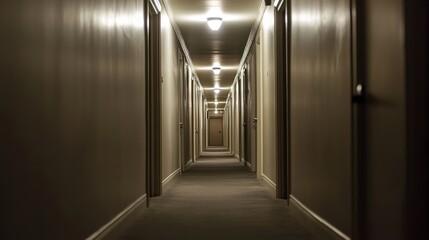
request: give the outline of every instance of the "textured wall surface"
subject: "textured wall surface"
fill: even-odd
[[[145,110],[143,0],[120,1],[116,0],[99,1],[91,0],[48,0],[40,1],[23,0],[19,1],[2,1],[0,27],[2,34],[0,41],[1,54],[0,59],[1,66],[0,109],[1,114],[0,179],[2,184],[1,239],[84,239],[93,233],[145,193]]]

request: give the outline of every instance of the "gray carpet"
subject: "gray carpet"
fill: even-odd
[[[151,206],[142,213],[133,226],[123,233],[121,239],[174,240],[191,240],[195,239],[214,240],[235,240],[290,239],[294,240],[309,239],[333,239],[331,235],[319,227],[315,227],[314,223],[288,208],[286,201],[273,198],[267,188],[260,183],[251,172],[235,159],[229,158],[204,158],[196,162],[176,181],[169,186],[163,196],[151,199]]]

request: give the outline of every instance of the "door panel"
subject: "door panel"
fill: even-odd
[[[248,143],[250,144],[248,148],[248,161],[250,162],[252,171],[256,171],[257,165],[256,166],[257,150],[257,129],[258,121],[257,117],[257,113],[256,82],[256,59],[255,54],[256,50],[255,46],[251,51],[248,61],[247,75],[248,87],[248,93],[247,100],[248,112],[247,125],[250,127],[247,129],[248,133]]]
[[[219,147],[223,146],[223,120],[220,118],[210,118],[209,121],[209,146],[219,146]]]

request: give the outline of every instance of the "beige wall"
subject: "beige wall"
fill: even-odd
[[[257,74],[260,78],[258,81],[258,93],[261,95],[257,97],[260,109],[258,109],[258,127],[260,128],[259,133],[261,137],[259,144],[263,145],[258,147],[259,152],[258,157],[262,158],[262,174],[269,178],[272,182],[276,182],[277,175],[276,166],[276,94],[275,71],[274,19],[274,7],[267,7],[262,21],[260,27],[260,42],[261,46],[260,57],[262,61],[261,72]]]
[[[161,126],[162,138],[161,152],[162,158],[162,181],[166,178],[180,167],[179,160],[179,143],[180,131],[179,127],[180,97],[179,69],[178,56],[177,56],[179,45],[173,28],[167,15],[163,9],[161,16],[161,69],[162,83],[161,116],[162,122]]]
[[[44,1],[22,0],[1,2],[2,17],[8,20],[0,22],[2,31],[0,63],[1,69],[0,107],[1,143],[0,179],[2,183],[1,216],[2,224],[1,239],[84,239],[93,233],[145,193],[145,109],[143,0],[120,1],[116,0],[97,1],[81,0],[52,0]],[[115,22],[110,15],[141,20],[124,24]]]

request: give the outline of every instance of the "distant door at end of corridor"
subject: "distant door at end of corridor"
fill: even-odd
[[[223,119],[221,118],[209,118],[209,146],[214,146],[219,147],[223,146]]]

